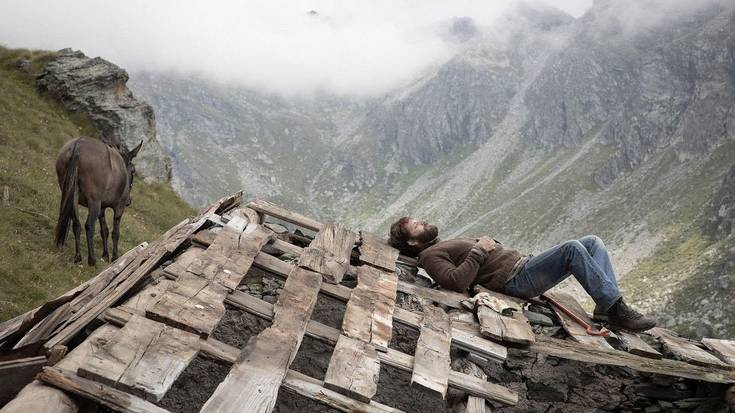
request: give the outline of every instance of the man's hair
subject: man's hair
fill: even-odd
[[[411,218],[406,216],[401,218],[393,223],[390,228],[390,234],[388,242],[391,246],[399,250],[401,254],[413,257],[417,257],[421,249],[416,246],[408,244],[410,237],[405,227],[405,225]]]

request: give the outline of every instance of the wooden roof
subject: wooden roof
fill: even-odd
[[[397,412],[395,408],[374,401],[381,364],[412,372],[411,383],[443,396],[451,386],[469,393],[471,405],[480,406],[483,399],[505,405],[518,403],[518,395],[502,385],[450,369],[450,350],[453,346],[497,362],[507,358],[507,346],[520,346],[531,351],[584,362],[628,367],[636,370],[712,382],[735,383],[735,348],[730,341],[707,339],[701,343],[681,338],[666,330],[655,329],[649,334],[663,344],[663,355],[635,334],[620,333],[610,338],[590,337],[562,314],[558,316],[570,339],[562,340],[534,333],[522,310],[507,317],[481,306],[475,317],[451,318],[444,309],[462,309],[466,295],[423,287],[397,279],[396,261],[408,261],[376,235],[352,230],[338,223],[324,223],[262,200],[243,204],[240,193],[219,200],[194,218],[182,222],[151,243],[134,248],[93,279],[51,303],[0,325],[0,348],[30,352],[28,356],[0,365],[0,371],[40,372],[37,379],[2,411],[26,411],[39,403],[39,392],[46,392],[44,411],[66,411],[63,390],[122,411],[155,412],[165,411],[151,402],[160,400],[191,361],[199,355],[231,365],[231,370],[201,410],[208,412],[268,412],[273,408],[280,387],[344,411]],[[225,303],[273,322],[240,350],[210,336],[225,314]],[[323,381],[289,369],[305,335],[335,346]],[[286,281],[275,305],[236,289],[252,265]],[[311,319],[318,294],[325,294],[347,303],[340,330]],[[419,330],[419,339],[415,354],[407,354],[389,347],[394,322]],[[291,233],[276,234],[263,224],[269,216],[317,232],[304,248],[304,238]],[[422,314],[395,305],[398,293],[418,296],[430,304]],[[563,301],[583,318],[589,317],[572,297],[556,293],[555,298]],[[489,292],[521,310],[526,301]],[[85,330],[98,319],[104,323],[85,338]],[[291,263],[277,258],[283,252],[299,258]],[[63,357],[73,338],[84,340]],[[342,282],[345,277],[358,280],[354,289]]]

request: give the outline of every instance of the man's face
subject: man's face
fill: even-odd
[[[425,243],[434,240],[438,235],[438,228],[435,226],[427,223],[426,221],[413,218],[410,218],[409,221],[404,224],[405,229],[409,235],[410,239],[409,243],[411,244],[411,241],[416,241],[416,243]]]

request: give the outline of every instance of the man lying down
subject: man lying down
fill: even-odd
[[[610,328],[634,331],[644,331],[655,326],[656,321],[634,310],[625,303],[618,287],[607,249],[598,236],[586,236],[578,240],[567,241],[533,256],[523,254],[515,250],[506,248],[496,240],[488,237],[442,240],[438,239],[438,228],[422,220],[409,217],[403,217],[391,225],[389,243],[403,254],[418,258],[420,266],[443,288],[459,292],[466,292],[476,284],[482,285],[490,290],[525,299],[541,295],[572,274],[596,303],[593,319],[608,322]]]

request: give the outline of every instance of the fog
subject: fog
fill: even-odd
[[[3,0],[0,4],[0,43],[7,46],[56,50],[67,47],[81,50],[91,56],[101,56],[131,71],[173,71],[183,74],[198,74],[209,79],[225,82],[236,82],[247,87],[289,95],[323,91],[336,94],[368,96],[381,94],[414,77],[420,72],[449,59],[457,50],[457,45],[447,39],[442,30],[452,18],[471,17],[479,28],[491,27],[496,19],[517,3],[513,0],[396,1],[392,0],[358,1],[321,0],[313,1],[285,0],[240,2],[148,1],[136,0],[121,2],[89,0],[49,1]],[[579,18],[591,5],[593,0],[548,0],[548,4]],[[637,15],[626,17],[623,21],[636,22],[647,13],[630,7]],[[672,3],[688,4],[692,2],[677,1]]]

